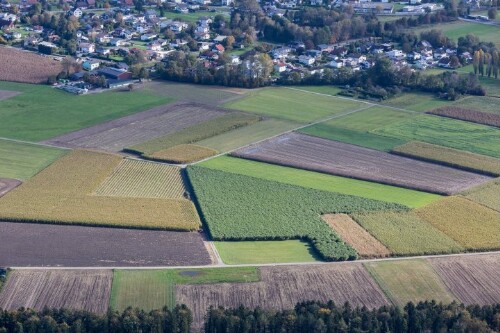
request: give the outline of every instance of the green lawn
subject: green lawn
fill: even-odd
[[[278,263],[313,262],[319,261],[312,248],[309,243],[297,240],[285,240],[283,241],[250,241],[228,242],[215,242],[215,245],[224,263],[231,265],[242,264],[255,264]]]
[[[388,125],[386,127],[375,129],[372,133],[385,136],[407,141],[420,141],[485,155],[496,157],[500,157],[500,131],[496,128],[467,122],[458,120],[441,117],[426,115],[421,115],[410,120]]]
[[[116,91],[78,96],[57,90],[47,86],[0,82],[0,90],[6,90],[21,91],[21,94],[0,102],[0,137],[6,137],[31,141],[42,141],[56,136],[151,108],[163,104],[172,102],[174,98],[161,97],[151,93],[139,90],[131,92],[126,91]]]
[[[165,306],[174,307],[176,303],[175,292],[175,286],[178,284],[204,284],[230,282],[255,282],[260,280],[260,275],[258,269],[254,267],[244,267],[240,268],[216,268],[183,270],[179,269],[163,270],[115,270],[114,275],[110,301],[110,308],[115,310],[122,311],[129,306],[136,307],[146,311],[163,308]]]
[[[223,156],[218,158],[206,161],[199,165],[209,168],[263,179],[320,190],[358,196],[370,199],[374,199],[402,204],[412,208],[423,206],[440,198],[439,195],[370,182],[335,176],[292,168],[274,165],[237,158]]]
[[[206,139],[197,142],[196,144],[214,149],[221,152],[227,152],[258,141],[277,135],[295,128],[301,125],[296,123],[284,120],[272,119],[267,119],[251,125],[240,128]]]
[[[66,153],[68,151],[60,149],[47,147],[33,144],[16,142],[4,139],[0,139],[0,178],[12,178],[21,180],[25,180],[31,177],[49,165],[54,161]]]
[[[439,107],[449,104],[451,102],[444,100],[440,99],[433,94],[416,92],[412,92],[410,93],[405,93],[399,96],[385,100],[382,104],[389,106],[421,112],[423,112]]]
[[[384,261],[364,264],[366,268],[382,289],[395,305],[403,306],[410,301],[416,303],[420,301],[431,300],[438,302],[450,303],[457,299],[447,288],[439,276],[432,267],[426,260],[406,260],[402,261]]]
[[[486,89],[487,93],[487,96],[491,96],[499,98],[500,96],[500,79],[497,79],[485,77],[479,77],[479,80],[482,86]]]
[[[461,99],[454,103],[457,107],[464,108],[468,108],[473,109],[484,112],[500,114],[500,99],[493,97],[486,97],[471,96]],[[500,81],[498,81],[498,85],[500,86]]]
[[[266,88],[251,93],[245,98],[232,102],[226,103],[225,106],[229,108],[241,110],[277,118],[304,123],[308,123],[325,118],[329,116],[356,109],[363,105],[362,103],[328,96],[323,96],[306,92],[284,88]]]

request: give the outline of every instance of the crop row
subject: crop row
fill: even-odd
[[[321,218],[322,213],[349,213],[384,209],[405,210],[405,206],[346,195],[304,188],[256,178],[208,169],[202,167],[190,166],[188,170],[188,175],[193,186],[196,197],[204,219],[212,236],[216,240],[256,240],[305,239],[311,242],[322,258],[329,261],[353,259],[357,257],[355,250],[343,242],[339,237]]]
[[[467,109],[455,106],[446,106],[444,107],[438,108],[427,112],[427,113],[445,117],[447,117],[467,121],[491,126],[500,127],[500,114],[491,113],[478,111],[471,109]]]

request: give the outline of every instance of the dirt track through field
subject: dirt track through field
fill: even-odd
[[[46,307],[51,308],[63,308],[81,310],[85,310],[98,313],[105,313],[108,309],[113,274],[111,270],[93,271],[76,271],[72,270],[62,271],[49,271],[32,270],[28,271],[14,271],[9,274],[8,280],[0,294],[0,308],[8,310],[15,310],[21,307],[30,308],[41,310]]]
[[[275,267],[261,267],[261,274],[262,281],[253,283],[227,283],[207,285],[177,285],[176,290],[178,304],[186,304],[193,311],[195,326],[199,327],[204,315],[210,305],[216,306],[237,307],[242,304],[252,308],[258,306],[268,309],[292,309],[298,301],[317,300],[324,301],[333,300],[338,304],[342,304],[348,300],[352,306],[365,306],[372,308],[390,304],[382,291],[361,264],[353,263],[348,265],[310,266],[306,269],[299,266]]]
[[[0,197],[1,197],[11,190],[23,183],[20,181],[15,179],[1,178],[0,179]]]
[[[115,267],[126,266],[170,266],[193,265],[209,265],[211,261],[200,234],[196,232],[179,232],[102,228],[54,225],[0,222],[0,267],[19,266],[29,266],[102,267],[111,266]]]
[[[290,133],[235,151],[233,155],[244,158],[320,172],[365,180],[441,194],[452,194],[491,180],[490,177],[412,159],[394,155],[353,145],[296,133]]]
[[[142,112],[114,120],[88,128],[69,133],[49,140],[44,142],[53,145],[72,148],[93,148],[117,152],[126,147],[132,146],[157,137],[181,130],[190,126],[227,114],[227,111],[220,109],[192,103],[176,103],[164,105]]]
[[[20,94],[21,93],[16,91],[0,90],[0,101],[16,96]]]

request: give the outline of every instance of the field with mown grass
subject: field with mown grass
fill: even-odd
[[[500,178],[490,182],[462,193],[462,195],[471,200],[478,203],[488,207],[496,210],[500,212]]]
[[[423,206],[440,198],[442,196],[435,194],[407,189],[388,185],[320,173],[248,160],[238,158],[223,156],[203,162],[199,165],[201,166],[212,169],[259,178],[267,180],[319,190],[356,196],[401,204],[411,208]]]
[[[429,93],[415,92],[407,92],[392,98],[386,100],[381,103],[384,105],[404,109],[420,112],[424,112],[435,108],[450,104],[450,102],[439,98],[433,94]]]
[[[0,90],[7,90],[20,91],[21,94],[0,102],[0,137],[4,137],[32,141],[40,141],[49,139],[53,137],[100,123],[149,109],[162,104],[172,102],[173,98],[159,96],[148,92],[139,90],[133,91],[110,91],[97,94],[78,96],[61,91],[48,86],[23,84],[7,82],[0,82]]]

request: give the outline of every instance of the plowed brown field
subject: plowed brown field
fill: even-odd
[[[46,82],[49,76],[55,76],[62,71],[61,63],[54,60],[48,56],[43,56],[33,53],[19,50],[14,48],[0,47],[0,69],[0,81],[10,81],[30,83],[39,83]]]

